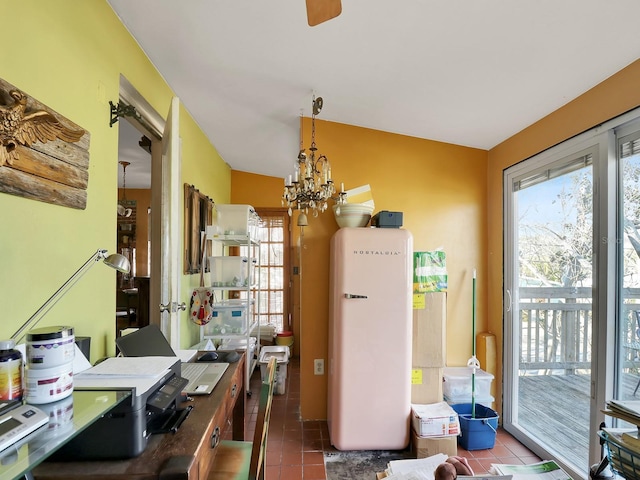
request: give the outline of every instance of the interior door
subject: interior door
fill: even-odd
[[[185,304],[179,302],[181,272],[179,262],[181,258],[179,244],[180,239],[179,210],[181,175],[180,143],[179,136],[179,98],[173,97],[166,121],[161,144],[152,145],[152,158],[157,159],[154,165],[161,168],[152,168],[152,201],[151,284],[152,323],[158,324],[174,349],[180,346],[178,312],[186,308]]]

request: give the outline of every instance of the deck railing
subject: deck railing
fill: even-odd
[[[588,287],[521,287],[519,291],[520,325],[520,371],[543,370],[563,371],[567,374],[590,370],[591,366],[592,326],[592,289]],[[622,362],[625,367],[638,366],[638,357],[640,353],[640,288],[624,290],[625,306],[620,327],[621,348]]]

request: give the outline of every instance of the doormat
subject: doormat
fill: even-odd
[[[324,460],[327,480],[376,480],[376,473],[384,471],[387,467],[389,461],[414,458],[409,450],[398,451],[377,450],[373,451],[337,451],[324,453]]]

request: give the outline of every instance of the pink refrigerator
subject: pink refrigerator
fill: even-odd
[[[331,442],[338,450],[373,450],[377,449],[400,450],[408,446],[411,405],[412,287],[413,236],[407,230],[392,228],[341,228],[332,236],[330,258],[330,302],[328,380],[328,424]]]

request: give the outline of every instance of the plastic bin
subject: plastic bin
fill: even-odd
[[[482,405],[475,404],[475,416],[472,416],[472,404],[462,404],[452,405],[452,407],[458,414],[461,430],[461,434],[458,438],[458,444],[463,448],[467,450],[477,450],[490,449],[495,446],[496,435],[498,424],[498,413],[491,409]]]
[[[220,235],[232,235],[257,237],[260,220],[253,207],[249,205],[231,204],[221,204],[216,206],[217,214],[217,230]]]
[[[444,396],[444,400],[450,405],[469,403],[471,402],[471,396],[463,395],[452,397]],[[486,397],[481,397],[476,394],[475,403],[483,405],[490,408],[495,400],[494,397],[490,395]]]
[[[247,318],[247,304],[231,301],[227,303],[223,302],[214,304],[213,307],[211,320],[207,324],[203,326],[205,335],[218,335],[245,334],[248,327]]]
[[[243,256],[209,256],[210,279],[212,287],[248,287],[253,278],[253,274],[256,262],[256,259],[252,259],[250,264],[248,258]]]
[[[261,348],[259,361],[261,373],[261,378],[264,382],[266,375],[266,371],[269,360],[275,357],[277,361],[277,367],[275,377],[274,394],[281,395],[286,393],[287,366],[289,359],[289,348],[286,346],[265,346]]]
[[[462,367],[444,367],[443,372],[443,395],[449,398],[467,398],[466,402],[470,404],[472,397],[472,368],[466,366]],[[475,376],[475,398],[487,398],[491,396],[491,386],[494,376],[480,369],[476,369]]]

